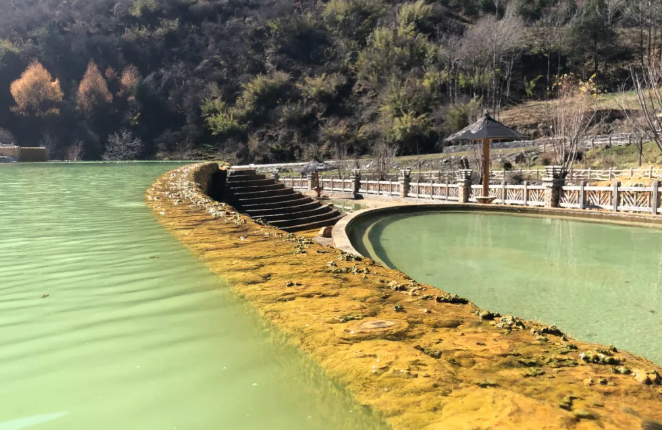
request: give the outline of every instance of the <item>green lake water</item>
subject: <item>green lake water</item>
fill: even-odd
[[[314,363],[270,333],[244,302],[235,298],[225,285],[158,224],[142,201],[145,190],[160,174],[175,168],[177,164],[137,163],[129,164],[33,164],[0,166],[0,430],[32,429],[41,430],[244,430],[386,429],[369,410],[354,403],[347,393],[328,380]]]
[[[547,218],[499,215],[482,213],[424,213],[395,215],[359,221],[350,232],[350,238],[358,251],[406,273],[418,281],[468,298],[479,306],[490,310],[556,325],[579,339],[606,344],[614,344],[662,364],[662,231],[651,229]]]

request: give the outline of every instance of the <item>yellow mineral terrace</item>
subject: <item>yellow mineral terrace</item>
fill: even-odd
[[[328,376],[346,387],[358,401],[381,413],[394,429],[646,429],[662,429],[662,368],[652,362],[616,348],[587,343],[568,338],[556,328],[482,310],[466,300],[416,282],[404,274],[280,230],[258,224],[208,195],[220,167],[214,163],[184,166],[159,178],[146,193],[148,205],[164,226],[278,329],[325,370]]]

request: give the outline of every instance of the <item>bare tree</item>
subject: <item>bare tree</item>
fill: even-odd
[[[564,25],[565,17],[558,9],[550,8],[543,15],[534,27],[537,34],[537,50],[547,57],[547,70],[546,74],[547,96],[549,97],[552,87],[552,56],[556,54],[556,75],[560,75],[561,61],[567,30]]]
[[[378,176],[379,180],[385,180],[391,167],[392,160],[397,154],[399,148],[396,144],[384,142],[383,141],[376,144],[373,149],[373,163],[374,161],[373,169],[374,173]]]
[[[135,160],[141,155],[144,149],[144,143],[140,138],[136,137],[127,129],[121,129],[120,131],[113,134],[108,137],[105,153],[103,155],[103,160]]]
[[[471,71],[471,75],[476,76],[478,80],[473,84],[477,88],[482,87],[486,89],[485,93],[478,94],[475,90],[473,96],[485,96],[486,101],[492,111],[498,113],[502,104],[505,92],[506,101],[509,96],[512,73],[514,63],[520,54],[525,33],[523,20],[509,9],[501,20],[492,15],[484,16],[466,33],[461,43],[461,51],[463,55],[463,64]]]
[[[174,155],[180,160],[189,160],[191,156],[192,152],[194,148],[194,143],[192,139],[187,137],[187,138],[179,141],[175,144]]]
[[[72,145],[68,147],[66,155],[68,161],[82,161],[84,153],[83,141],[77,141]]]
[[[52,134],[45,133],[40,140],[39,145],[46,148],[47,153],[49,159],[54,159],[56,154],[58,151],[58,139],[51,135]]]
[[[584,82],[573,75],[560,76],[555,84],[557,99],[548,103],[548,109],[550,113],[552,122],[552,152],[559,170],[554,172],[555,178],[564,179],[575,161],[579,144],[585,137],[596,113],[593,101],[596,89],[593,77]]]
[[[345,173],[348,169],[348,150],[349,144],[345,141],[338,143],[336,154],[336,166],[338,167],[338,171],[340,178],[345,178]]]
[[[662,66],[658,63],[648,60],[644,60],[644,67],[639,70],[631,69],[631,76],[636,97],[636,103],[622,91],[617,100],[631,127],[654,142],[662,153],[662,95],[659,86],[662,81]]]
[[[628,0],[604,0],[604,9],[606,17],[606,21],[608,25],[614,24],[615,19],[621,12],[625,10],[625,9],[628,4]]]
[[[15,145],[16,143],[15,139],[12,133],[4,128],[0,128],[0,145]]]

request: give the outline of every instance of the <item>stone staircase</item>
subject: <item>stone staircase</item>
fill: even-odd
[[[323,227],[334,225],[343,215],[331,206],[323,205],[317,201],[281,184],[277,183],[274,179],[268,179],[262,174],[257,174],[253,168],[243,170],[230,170],[226,181],[223,200],[245,214],[255,219],[260,219],[267,224],[289,232],[317,229]]]

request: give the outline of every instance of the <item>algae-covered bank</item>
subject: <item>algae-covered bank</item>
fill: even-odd
[[[662,370],[658,365],[623,350],[569,339],[557,329],[514,317],[495,315],[464,300],[410,279],[404,274],[279,231],[253,222],[224,204],[215,201],[206,194],[218,195],[222,180],[216,163],[186,166],[163,175],[147,192],[147,202],[162,224],[231,285],[237,294],[244,297],[269,321],[325,369],[327,375],[349,389],[357,401],[384,415],[394,429],[657,429],[662,428]]]

